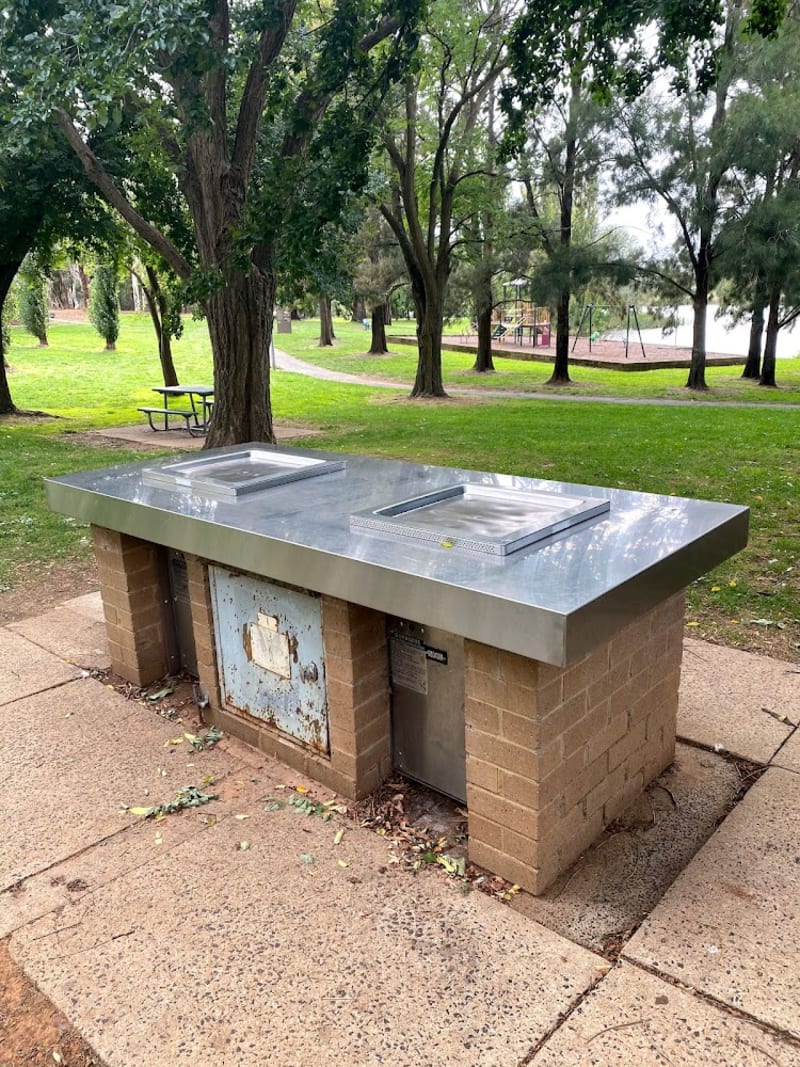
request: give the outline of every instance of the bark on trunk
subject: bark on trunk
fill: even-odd
[[[388,349],[386,341],[385,324],[384,314],[385,308],[385,304],[379,304],[372,308],[371,319],[371,343],[368,355],[381,355],[388,354]]]
[[[393,320],[391,306],[389,300],[385,301],[383,306],[384,324],[386,326],[392,325]]]
[[[776,283],[770,295],[769,308],[763,358],[759,385],[769,387],[777,387],[776,378],[776,363],[777,343],[779,330],[780,304],[781,288],[780,283]]]
[[[366,317],[366,309],[364,299],[358,298],[353,302],[351,322],[356,323],[362,323]]]
[[[441,352],[441,341],[443,326],[443,313],[441,301],[427,292],[423,298],[416,297],[415,302],[417,309],[418,365],[414,385],[410,397],[447,397],[443,386]]]
[[[157,338],[162,375],[165,386],[179,385],[179,381],[173,359],[170,334],[165,322],[168,311],[167,300],[161,288],[157,273],[151,266],[146,266],[147,284],[141,279],[134,275],[144,295]]]
[[[487,373],[495,371],[492,352],[492,304],[482,300],[478,308],[476,316],[477,326],[477,346],[476,359],[472,369],[479,373]]]
[[[83,308],[88,310],[90,294],[90,289],[89,280],[82,266],[79,263],[78,270],[83,300]]]
[[[754,299],[751,317],[749,344],[746,362],[742,374],[742,378],[751,379],[758,379],[760,375],[762,338],[764,324],[766,299],[760,285],[758,285]]]
[[[701,247],[695,272],[695,293],[693,301],[693,337],[690,369],[685,387],[705,392],[708,388],[705,378],[706,356],[706,325],[708,305],[708,294],[710,283],[710,269],[706,250]]]
[[[556,335],[555,358],[552,373],[546,384],[560,385],[571,383],[569,372],[569,315],[570,289],[560,291],[556,311]]]
[[[2,336],[2,308],[13,281],[21,264],[21,259],[0,264],[0,336]],[[14,414],[17,410],[12,398],[6,372],[5,350],[1,350],[0,355],[0,415]],[[3,345],[0,341],[0,350]]]
[[[331,300],[329,296],[325,294],[320,294],[319,299],[320,329],[319,347],[326,347],[333,346],[334,338],[331,304]]]
[[[224,285],[207,302],[208,325],[214,356],[214,410],[204,447],[209,448],[252,441],[275,442],[269,389],[270,383],[269,353],[272,333],[272,312],[275,295],[274,275],[270,270],[253,266],[248,274],[231,270]]]

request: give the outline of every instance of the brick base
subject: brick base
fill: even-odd
[[[683,630],[684,598],[682,593],[667,600],[571,666],[563,670],[469,640],[465,641],[465,718],[469,859],[535,893],[542,893],[673,759]],[[392,762],[386,628],[384,614],[324,595],[321,599],[330,753],[325,757],[263,722],[226,709],[220,689],[207,561],[187,554],[189,593],[200,686],[209,700],[205,719],[351,799],[368,795],[391,774]],[[146,685],[167,673],[174,642],[170,587],[161,547],[117,532],[92,528],[113,670],[138,685]]]
[[[466,737],[470,859],[534,893],[542,893],[673,759],[683,631],[684,598],[682,593],[667,600],[568,668],[560,669],[468,640],[465,646]]]
[[[163,550],[158,546],[112,530],[93,526],[92,533],[110,652],[112,670],[137,685],[144,686],[168,674],[170,663],[170,650],[174,645],[168,577],[163,561]]]

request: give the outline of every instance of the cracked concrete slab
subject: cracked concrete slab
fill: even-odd
[[[684,642],[677,729],[678,736],[710,748],[717,746],[729,752],[755,762],[766,764],[790,734],[800,715],[800,673],[794,664],[688,638]]]
[[[64,606],[59,606],[39,616],[9,624],[8,629],[23,636],[36,645],[70,663],[87,670],[108,668],[111,661],[104,622],[99,622],[80,611],[76,611]]]
[[[782,747],[775,755],[773,759],[774,765],[800,774],[800,729],[795,730]]]
[[[181,1064],[214,1063],[216,1067],[259,1067],[263,1064],[321,1063],[415,1065],[516,1065],[608,967],[605,961],[481,894],[427,871],[414,878],[390,864],[387,842],[357,825],[303,816],[267,801],[251,805],[248,820],[224,819],[83,898],[79,922],[54,912],[12,935],[12,954],[50,999],[61,1007],[110,1067],[176,1067]]]
[[[0,662],[4,666],[0,675],[0,707],[11,702],[65,683],[79,676],[79,671],[72,665],[67,663],[23,637],[5,628],[0,628]],[[4,722],[4,713],[0,710],[0,722]]]
[[[531,1060],[530,1067],[607,1067],[611,1065],[645,1067],[695,1067],[702,1064],[735,1067],[795,1067],[800,1061],[800,1047],[695,996],[690,992],[623,962],[602,980]]]
[[[125,805],[150,805],[168,800],[185,784],[199,784],[204,776],[232,772],[240,763],[221,752],[191,752],[187,743],[169,744],[177,728],[94,680],[85,679],[19,700],[3,708],[0,736],[0,765],[5,769],[0,781],[0,891],[123,829],[134,817],[120,812]]]
[[[763,1022],[800,1038],[800,947],[795,936],[800,925],[800,843],[797,832],[797,813],[800,808],[800,775],[770,767],[683,872],[624,949],[624,956],[653,968]]]

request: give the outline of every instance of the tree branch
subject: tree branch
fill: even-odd
[[[107,201],[151,247],[156,250],[180,277],[187,278],[191,273],[191,267],[173,244],[155,227],[139,214],[115,184],[105,169],[81,136],[70,115],[62,108],[55,110],[55,120],[62,130],[68,142],[80,160],[88,178],[98,189]]]
[[[297,0],[285,0],[278,25],[266,26],[260,36],[257,54],[249,69],[238,117],[233,151],[231,159],[232,167],[240,172],[245,181],[248,179],[255,155],[258,129],[261,121],[269,68],[280,53],[294,17]]]

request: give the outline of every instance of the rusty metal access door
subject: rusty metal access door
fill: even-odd
[[[250,575],[235,574],[221,567],[211,566],[209,572],[222,703],[230,711],[261,721],[324,754],[329,752],[327,698],[322,633],[321,600],[316,595],[291,589]]]

